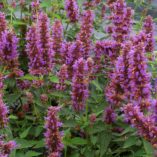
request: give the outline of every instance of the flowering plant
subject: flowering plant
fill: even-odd
[[[0,4],[0,157],[77,157],[146,157],[155,155],[157,147],[157,84],[155,40],[155,19],[148,14],[151,7],[151,2],[149,1],[137,4],[133,1],[117,0],[84,0],[48,0],[38,1],[40,0],[27,1],[23,0],[8,2],[4,0]],[[140,13],[138,11],[140,7],[144,7],[144,11]]]

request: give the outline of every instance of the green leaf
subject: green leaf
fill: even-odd
[[[149,155],[153,155],[154,150],[153,149],[152,145],[147,141],[143,139],[144,148],[148,156]]]
[[[39,78],[35,76],[29,74],[25,74],[27,75],[23,76],[20,78],[18,79],[24,80],[28,80],[32,81],[35,80],[39,80]]]
[[[36,141],[29,140],[21,139],[15,139],[16,142],[19,147],[16,148],[18,149],[29,148],[34,146],[36,143]]]
[[[97,80],[93,80],[91,83],[95,86],[97,90],[102,92],[103,90]]]
[[[136,145],[137,141],[137,137],[133,136],[130,136],[125,142],[123,146],[123,148],[128,148],[134,145]]]
[[[45,143],[43,138],[42,140],[38,141],[37,144],[32,148],[40,148],[45,147]]]
[[[26,157],[32,157],[41,155],[42,153],[37,152],[33,151],[29,151],[26,153]]]
[[[71,139],[71,144],[76,145],[86,145],[87,144],[87,140],[83,139],[79,137],[74,137],[76,138]]]
[[[55,83],[59,83],[59,78],[56,76],[50,76],[49,78],[51,82]]]
[[[14,115],[10,115],[9,118],[11,120],[17,120],[18,118],[18,117]]]
[[[25,138],[28,134],[31,128],[30,126],[29,128],[28,128],[25,130],[20,134],[20,138]]]
[[[47,1],[42,1],[41,5],[39,5],[43,8],[47,8],[51,7],[52,1],[50,0],[45,0]]]
[[[102,132],[99,136],[100,150],[100,157],[103,157],[107,150],[109,145],[112,138],[112,134],[109,132]]]

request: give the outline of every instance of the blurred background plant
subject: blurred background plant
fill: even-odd
[[[3,100],[10,110],[9,117],[10,122],[8,127],[0,129],[0,134],[5,136],[5,141],[15,140],[17,145],[16,149],[11,153],[10,157],[31,157],[35,156],[40,157],[48,156],[45,146],[44,134],[45,130],[44,125],[44,117],[50,117],[50,113],[46,116],[47,110],[49,106],[61,106],[59,113],[60,120],[63,124],[60,129],[64,131],[63,141],[64,149],[61,156],[68,157],[154,157],[154,149],[149,142],[138,136],[137,130],[128,124],[124,122],[121,109],[117,107],[114,111],[104,96],[104,89],[110,80],[108,75],[110,68],[107,60],[103,64],[102,71],[93,76],[90,70],[94,63],[88,58],[86,58],[86,53],[91,44],[88,44],[92,41],[85,41],[85,46],[81,46],[81,55],[85,53],[85,60],[81,59],[77,61],[74,67],[76,74],[74,75],[65,71],[72,70],[72,66],[74,62],[71,57],[67,52],[73,52],[78,53],[77,49],[80,45],[79,41],[88,39],[91,35],[91,39],[94,44],[98,41],[110,38],[105,29],[110,22],[108,18],[110,11],[106,6],[106,1],[90,1],[78,0],[78,5],[81,13],[87,18],[78,22],[77,14],[71,19],[67,17],[64,0],[44,0],[40,1],[22,0],[0,0],[0,11],[5,13],[8,24],[8,29],[13,31],[17,36],[19,40],[18,53],[19,51],[19,66],[16,70],[10,71],[6,66],[1,65],[0,71],[4,80],[3,95]],[[53,47],[58,53],[51,57],[56,58],[53,73],[46,75],[38,75],[30,74],[29,69],[33,62],[28,65],[29,59],[29,53],[33,45],[37,39],[31,42],[34,32],[38,35],[38,29],[47,22],[40,23],[38,17],[41,10],[47,14],[49,18],[52,31],[52,40],[58,39],[56,43],[57,47]],[[126,0],[127,4],[133,8],[135,12],[133,24],[133,32],[139,32],[142,28],[145,17],[150,14],[154,17],[154,22],[157,22],[157,4],[156,0]],[[152,84],[156,84],[157,72],[157,62],[155,57],[155,60],[149,60],[148,65],[149,70],[152,74]],[[77,82],[79,87],[85,92],[85,97],[81,100],[75,100],[75,93],[80,89],[76,86]],[[77,104],[72,105],[72,101],[79,101],[79,108],[82,104],[87,98],[86,106],[77,109]],[[67,69],[66,65],[61,66],[65,59],[70,66]],[[94,27],[93,34],[85,34]],[[155,97],[157,91],[153,87],[153,96]],[[90,8],[94,12],[83,13]],[[89,87],[90,90],[89,95],[84,91]],[[88,25],[89,29],[85,30],[84,25]],[[81,70],[76,66],[84,65]],[[71,101],[71,90],[74,95]],[[37,58],[41,61],[44,56]],[[19,67],[24,73],[18,71]],[[66,51],[66,56],[61,55]],[[85,111],[79,112],[84,107]],[[74,57],[76,60],[80,54]],[[26,44],[29,48],[29,50],[26,49]],[[91,55],[93,58],[93,48]],[[92,25],[93,18],[95,23]],[[56,119],[54,112],[51,111]],[[26,33],[32,29],[29,34]],[[49,38],[48,34],[45,38]],[[61,41],[64,45],[60,45]],[[83,48],[87,45],[87,49]],[[82,79],[79,78],[81,74]],[[46,125],[53,125],[54,123]],[[67,45],[70,43],[72,46]],[[95,20],[93,13],[95,14]],[[41,68],[43,62],[41,62]],[[57,20],[62,22],[57,22]],[[0,150],[1,152],[1,143]]]

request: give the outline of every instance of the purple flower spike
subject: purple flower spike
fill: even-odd
[[[77,40],[78,40],[82,43],[82,47],[81,45],[83,53],[82,55],[84,58],[88,58],[89,54],[91,50],[91,46],[92,44],[91,39],[93,28],[94,17],[94,13],[90,10],[88,10],[84,12],[82,16],[81,28],[79,34],[77,36]]]
[[[52,39],[53,49],[55,53],[55,58],[57,61],[58,62],[63,62],[62,59],[62,53],[61,55],[63,40],[63,26],[60,20],[55,20],[55,21],[52,27]]]
[[[8,117],[7,116],[9,112],[7,107],[4,103],[2,98],[2,94],[0,92],[0,128],[3,128],[7,126],[8,122]]]
[[[34,25],[30,27],[28,32],[27,33],[26,41],[27,40],[26,50],[28,55],[29,61],[29,72],[33,75],[41,75],[46,73],[45,69],[43,68],[44,64],[44,62],[42,56],[42,51],[40,38],[39,33],[37,29],[37,27],[38,26]]]
[[[146,52],[150,52],[153,53],[155,46],[154,30],[153,18],[151,16],[147,16],[145,20],[144,19],[143,30],[145,32],[147,37],[146,40]]]
[[[77,2],[77,0],[65,0],[65,8],[67,15],[67,17],[71,20],[69,21],[73,23],[78,21],[79,15],[79,8]]]
[[[42,53],[44,63],[43,67],[44,66],[47,71],[47,72],[51,72],[52,70],[52,58],[54,54],[52,47],[52,44],[50,32],[50,22],[48,18],[47,14],[46,14],[42,12],[39,15],[37,25],[40,36],[41,47]]]
[[[87,99],[89,95],[88,91],[89,79],[89,75],[88,73],[89,69],[87,61],[82,58],[81,58],[75,62],[73,66],[73,70],[72,85],[72,93],[71,93],[73,105],[73,109],[77,112],[84,110],[86,102]]]
[[[107,123],[107,124],[111,124],[115,122],[117,116],[114,110],[114,108],[113,110],[111,106],[107,107],[104,111],[104,116],[103,114],[104,118],[103,116],[103,121]]]
[[[35,25],[31,26],[27,34],[26,40],[27,40],[26,50],[28,55],[29,61],[29,70],[32,75],[45,75],[52,71],[53,64],[52,63],[52,58],[54,54],[52,47],[52,43],[50,35],[50,29],[49,20],[46,14],[45,14],[41,12],[39,15],[37,22]]]
[[[50,157],[60,157],[61,153],[61,152],[63,149],[62,137],[62,133],[59,130],[59,129],[62,125],[61,121],[60,123],[58,116],[57,118],[57,113],[58,113],[60,109],[59,107],[54,107],[52,106],[48,108],[48,113],[46,118],[45,119],[46,123],[45,121],[45,127],[46,131],[45,134],[46,146],[48,150],[49,156]]]
[[[5,14],[1,12],[0,13],[0,39],[1,37],[1,33],[6,30],[7,30],[7,22],[5,18]]]
[[[14,150],[17,146],[15,141],[10,141],[6,143],[1,139],[1,136],[0,139],[0,157],[9,157],[10,154],[13,150],[13,148]]]
[[[19,64],[18,59],[18,53],[17,49],[18,43],[18,39],[15,34],[12,31],[6,30],[1,33],[0,42],[0,60],[2,65],[7,67],[9,70],[18,69]]]
[[[144,137],[147,140],[154,146],[157,146],[157,130],[156,123],[152,118],[151,116],[145,116],[140,110],[140,109],[139,105],[127,104],[128,105],[124,106],[122,110],[123,110],[124,114],[125,121],[129,123],[134,127],[136,128],[140,136]]]
[[[122,44],[125,40],[129,39],[131,29],[132,25],[132,18],[134,13],[132,9],[129,7],[127,7],[126,2],[123,0],[118,0],[116,1],[111,4],[110,3],[110,8],[112,12],[111,11],[111,16],[110,18],[112,22],[112,26],[110,27],[111,33],[112,36],[115,41],[121,46],[121,42]]]
[[[150,82],[150,75],[147,71],[147,59],[145,55],[145,47],[143,42],[139,43],[135,45],[134,45],[129,53],[129,58],[128,75],[129,73],[128,77],[130,80],[129,87],[130,85],[130,99],[138,102],[145,101],[150,99],[150,91],[151,87]]]

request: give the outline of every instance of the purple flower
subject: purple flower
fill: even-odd
[[[89,94],[88,90],[89,82],[89,76],[88,72],[89,68],[87,62],[87,61],[82,58],[81,58],[77,60],[76,61],[73,66],[73,70],[72,85],[72,91],[71,95],[73,104],[73,109],[78,112],[84,110],[87,98],[88,98]]]
[[[5,14],[1,12],[0,13],[0,39],[1,37],[1,33],[6,30],[7,30],[7,22],[5,18]]]
[[[64,63],[61,67],[59,72],[58,73],[59,80],[59,84],[57,84],[57,89],[62,90],[64,90],[66,87],[65,81],[68,79],[68,66],[65,64]]]
[[[103,121],[108,124],[111,124],[115,122],[117,116],[114,110],[110,105],[109,107],[108,107],[104,110]]]
[[[1,55],[0,60],[2,65],[7,67],[9,70],[18,69],[19,64],[18,59],[18,52],[17,50],[18,40],[15,34],[12,32],[8,30],[6,30],[1,33],[0,42],[0,57]]]
[[[27,31],[27,36],[26,38],[27,42],[26,49],[29,60],[29,72],[33,75],[41,75],[47,73],[44,68],[43,65],[44,67],[44,62],[42,56],[42,50],[41,46],[40,35],[39,33],[36,25],[34,25],[30,27],[28,33]]]
[[[110,5],[111,12],[111,16],[110,18],[112,22],[112,31],[111,33],[114,40],[119,44],[120,44],[129,39],[130,31],[131,31],[132,21],[133,14],[134,14],[132,9],[129,7],[127,7],[126,2],[123,0],[118,0],[116,1]]]
[[[61,121],[60,123],[58,116],[57,118],[57,114],[60,109],[59,107],[54,107],[52,106],[48,108],[48,113],[46,118],[45,119],[45,127],[46,131],[44,135],[45,135],[46,146],[48,150],[49,156],[50,157],[60,157],[61,152],[63,148],[62,137],[62,135],[60,131],[59,130],[59,129],[62,125]]]
[[[3,128],[7,126],[8,122],[8,117],[7,116],[9,112],[7,106],[4,104],[1,92],[0,90],[0,128]]]
[[[39,15],[37,23],[37,25],[40,36],[41,47],[43,60],[44,61],[44,65],[43,65],[47,71],[47,72],[51,72],[52,68],[52,58],[54,54],[52,47],[52,44],[50,32],[50,22],[48,18],[47,14],[46,14],[42,12]]]
[[[57,61],[58,62],[62,62],[62,57],[61,50],[63,42],[63,28],[62,24],[60,20],[55,20],[55,21],[52,27],[52,39],[53,49],[55,53],[55,58]]]
[[[117,106],[117,105],[119,106],[124,100],[128,100],[130,97],[130,88],[129,83],[130,85],[130,79],[129,75],[130,75],[128,67],[130,63],[129,62],[129,55],[128,55],[132,47],[132,43],[131,42],[127,42],[123,44],[122,47],[121,55],[118,57],[116,62],[115,63],[115,67],[112,72],[110,76],[110,80],[111,80],[109,84],[106,89],[105,94],[107,98],[108,101],[112,104]]]
[[[134,127],[137,129],[139,135],[143,137],[150,142],[151,142],[152,145],[155,146],[157,145],[157,130],[156,123],[152,118],[151,116],[145,116],[140,110],[140,105],[139,105],[128,104],[124,106],[122,110],[123,110],[124,114],[125,121],[129,123]]]
[[[129,57],[128,76],[130,80],[129,87],[130,85],[130,99],[136,101],[140,102],[141,101],[145,101],[149,99],[150,99],[150,91],[151,87],[150,82],[150,75],[147,71],[147,59],[145,55],[145,47],[143,42],[138,42],[140,41],[136,42],[135,43],[132,48],[130,52],[129,53]]]
[[[42,13],[40,13],[36,24],[31,26],[27,34],[26,40],[27,40],[26,50],[28,55],[29,61],[29,70],[31,74],[36,75],[45,75],[52,71],[52,58],[54,54],[52,47],[52,44],[50,35],[50,31],[49,20],[46,14]]]
[[[143,28],[144,33],[145,31],[146,37],[146,52],[151,52],[151,54],[154,50],[155,46],[154,31],[153,20],[151,16],[147,16],[144,21]]]
[[[114,62],[116,59],[118,54],[117,53],[116,46],[117,48],[117,43],[113,41],[109,40],[106,40],[102,41],[97,41],[95,45],[95,55],[94,59],[96,71],[99,71],[107,62],[108,59],[109,61],[110,62]],[[102,64],[102,56],[106,57],[105,58],[104,62]]]
[[[87,58],[88,58],[89,54],[91,50],[91,46],[92,44],[91,39],[93,28],[94,17],[94,13],[90,10],[88,10],[84,12],[82,16],[81,27],[80,31],[77,36],[77,40],[79,40],[82,44],[81,43],[82,50],[83,52],[82,57]]]
[[[1,136],[0,138],[0,157],[9,157],[10,154],[12,150],[16,148],[17,146],[15,141],[10,141],[6,143],[1,139]]]
[[[67,16],[70,20],[70,22],[77,22],[79,17],[79,8],[77,2],[77,0],[65,0],[65,8],[67,15]]]

